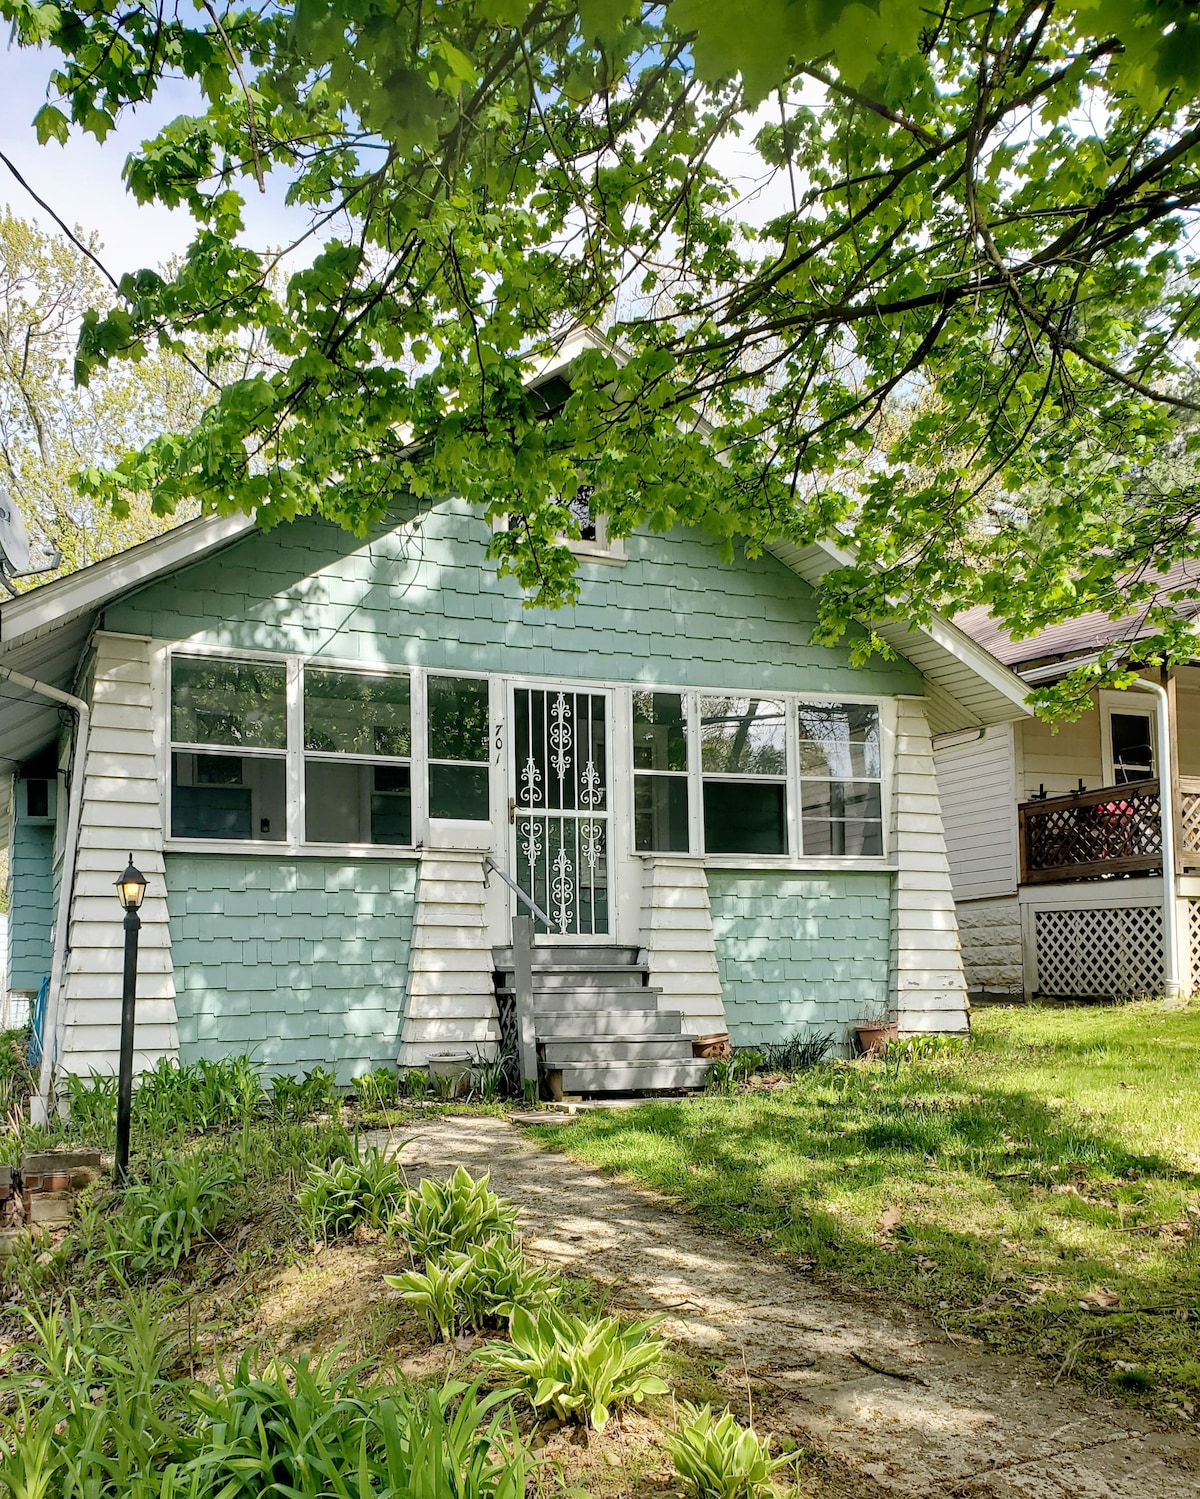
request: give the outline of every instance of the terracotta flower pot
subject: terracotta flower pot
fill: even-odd
[[[732,1056],[731,1038],[728,1033],[712,1033],[693,1040],[693,1055],[697,1058],[707,1060],[724,1060]]]
[[[881,1022],[875,1022],[854,1027],[861,1054],[867,1057],[875,1057],[883,1053],[889,1041],[898,1038],[898,1025]]]

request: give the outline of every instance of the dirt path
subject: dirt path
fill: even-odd
[[[611,1306],[632,1313],[663,1312],[670,1318],[664,1330],[711,1361],[725,1360],[729,1388],[745,1385],[744,1356],[761,1425],[818,1445],[893,1492],[931,1499],[1011,1499],[1196,1499],[1200,1494],[1200,1440],[1160,1431],[1128,1410],[1046,1381],[1043,1369],[1022,1360],[994,1357],[944,1335],[917,1313],[857,1306],[779,1263],[706,1230],[652,1193],[615,1184],[597,1171],[535,1146],[513,1124],[485,1116],[438,1118],[396,1136],[409,1173],[443,1174],[460,1162],[475,1174],[490,1169],[494,1187],[520,1205],[527,1246],[536,1257],[611,1284]]]

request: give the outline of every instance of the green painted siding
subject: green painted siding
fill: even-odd
[[[710,870],[708,881],[715,945],[730,1035],[737,1046],[775,1040],[808,1026],[833,1032],[840,1043],[846,1026],[878,1014],[887,1001],[890,934],[890,876],[883,873],[842,872],[818,875]]]
[[[166,856],[166,872],[181,1061],[246,1052],[273,1071],[300,1073],[318,1064],[335,1069],[342,1084],[371,1067],[397,1063],[406,990],[417,877],[416,861],[316,859],[191,854]]]
[[[53,863],[55,830],[52,825],[19,821],[14,825],[11,846],[8,975],[8,986],[15,991],[36,991],[50,970],[54,891]]]
[[[580,602],[559,610],[527,610],[512,579],[501,580],[486,556],[490,527],[461,503],[448,503],[361,541],[323,521],[305,520],[246,538],[218,555],[144,589],[105,611],[106,628],[174,640],[401,665],[752,690],[922,692],[922,678],[909,663],[878,660],[860,671],[849,666],[849,642],[835,649],[809,643],[816,610],[810,588],[770,555],[723,565],[716,544],[695,532],[630,538],[625,564],[582,564]]]

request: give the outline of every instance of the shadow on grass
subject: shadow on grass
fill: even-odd
[[[1200,1317],[1200,1245],[1188,1233],[1186,1208],[1200,1194],[1200,1176],[1159,1153],[1136,1150],[1106,1127],[1089,1125],[1071,1105],[946,1069],[914,1068],[892,1077],[821,1068],[781,1091],[647,1103],[635,1109],[590,1114],[557,1138],[571,1153],[683,1200],[711,1226],[813,1266],[849,1284],[925,1308],[946,1327],[981,1337],[999,1349],[1043,1354],[1070,1371],[1147,1396],[1190,1400],[1200,1393],[1195,1330]]]

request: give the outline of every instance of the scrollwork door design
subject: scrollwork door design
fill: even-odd
[[[606,935],[609,931],[609,777],[608,773],[606,695],[568,689],[514,688],[514,756],[516,871],[518,883],[552,919],[551,933],[562,936]]]

